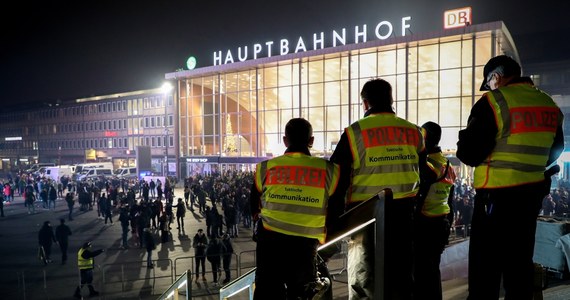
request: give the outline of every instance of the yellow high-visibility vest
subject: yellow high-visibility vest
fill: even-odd
[[[82,256],[82,255],[85,250],[86,249],[82,248],[78,251],[78,266],[80,270],[83,269],[93,269],[94,265],[94,258],[92,257],[88,259],[84,259]]]
[[[549,157],[550,149],[553,144],[557,129],[563,120],[563,114],[551,97],[529,84],[517,84],[507,86],[488,92],[486,96],[494,112],[498,130],[496,137],[496,145],[492,152],[480,165],[475,168],[474,177],[474,188],[502,188],[543,181],[545,168]]]
[[[370,115],[354,123],[345,129],[349,141],[353,159],[353,175],[347,203],[365,201],[387,187],[392,190],[394,199],[406,198],[415,196],[419,190],[419,154],[424,148],[424,139],[421,130],[418,126],[396,116],[392,113],[381,113]]]
[[[453,168],[448,163],[448,161],[440,151],[436,153],[428,154],[427,159],[428,165],[435,173],[439,180],[431,185],[428,191],[421,210],[423,215],[430,217],[435,217],[449,214],[450,210],[448,200],[450,192],[456,178],[456,175]]]
[[[326,216],[329,197],[334,193],[338,184],[340,171],[339,166],[326,160],[297,152],[290,152],[281,156],[259,163],[256,168],[255,184],[261,195],[261,212],[260,216],[266,229],[284,234],[317,239],[320,243],[324,243],[326,236]]]

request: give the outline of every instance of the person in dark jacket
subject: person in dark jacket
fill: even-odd
[[[147,253],[147,266],[148,268],[152,268],[155,266],[152,262],[152,251],[156,248],[156,244],[152,235],[149,228],[145,227],[143,230],[144,237],[143,240],[144,240]]]
[[[120,209],[119,216],[119,221],[121,225],[122,231],[121,240],[121,244],[120,249],[125,249],[129,248],[128,243],[128,235],[130,218],[129,215],[127,208],[123,205]]]
[[[82,298],[81,291],[84,285],[87,285],[90,293],[89,294],[90,297],[98,296],[99,292],[95,290],[92,284],[93,280],[93,270],[95,265],[94,258],[104,252],[106,250],[102,249],[91,251],[92,243],[90,242],[85,242],[78,252],[77,256],[78,258],[78,266],[80,273],[80,285],[75,289],[74,297],[80,299]]]
[[[67,204],[68,208],[68,217],[69,221],[71,221],[73,220],[72,216],[74,204],[75,203],[74,198],[72,194],[68,192],[65,197],[65,200]]]
[[[184,219],[186,211],[185,204],[182,200],[184,200],[182,198],[178,198],[178,202],[176,206],[176,213],[177,225],[178,225],[177,229],[182,230],[183,234],[184,232]]]
[[[60,247],[61,252],[62,256],[62,260],[61,265],[65,264],[67,260],[67,252],[69,241],[69,236],[73,234],[72,233],[71,229],[65,223],[65,219],[61,217],[60,221],[60,225],[56,227],[55,234],[56,239]]]
[[[210,239],[210,240],[206,250],[206,256],[211,265],[211,269],[213,274],[213,283],[218,285],[218,278],[221,277],[221,257],[224,252],[224,247],[220,240],[215,236]]]
[[[53,184],[49,184],[48,186],[49,190],[48,195],[49,193],[49,198],[48,209],[52,209],[52,205],[53,206],[53,210],[55,210],[55,206],[57,197],[57,191]]]
[[[224,251],[222,257],[222,263],[225,274],[225,278],[223,282],[225,284],[231,281],[231,272],[230,267],[232,258],[234,251],[230,236],[227,232],[226,234],[223,235],[222,240],[223,249]]]
[[[202,266],[202,280],[206,282],[205,272],[206,248],[208,244],[208,239],[204,233],[202,229],[198,229],[197,233],[193,238],[193,242],[192,246],[194,247],[195,251],[194,255],[195,255],[196,266],[195,269],[195,280],[197,283],[200,276],[200,266]]]
[[[550,96],[536,88],[530,78],[521,76],[521,67],[512,57],[501,55],[489,60],[483,70],[483,81],[480,91],[488,91],[472,107],[466,128],[459,131],[456,156],[464,163],[475,168],[473,185],[476,191],[474,203],[469,251],[468,299],[498,299],[502,280],[506,299],[532,299],[534,274],[533,256],[538,215],[544,196],[550,192],[551,177],[547,168],[556,165],[556,161],[564,149],[563,113]],[[511,230],[514,223],[517,230]]]
[[[50,260],[51,250],[52,244],[57,241],[54,234],[50,221],[45,221],[42,227],[39,232],[38,237],[40,246],[44,248],[45,258],[47,262],[52,262],[51,258]]]

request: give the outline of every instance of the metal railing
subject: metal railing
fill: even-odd
[[[135,269],[139,270],[145,268],[146,261],[133,261],[101,265],[101,276],[102,280],[101,289],[102,292],[111,285],[116,284],[120,284],[122,293],[129,290],[126,286],[134,283],[138,281],[152,281],[151,292],[154,291],[157,279],[168,278],[168,284],[173,282],[175,278],[174,274],[173,261],[170,259],[158,259],[153,261],[156,268],[148,268],[147,274],[137,275],[132,275],[140,273],[128,271],[131,269]]]
[[[186,296],[186,299],[191,299],[192,295],[192,288],[191,271],[187,270],[157,299],[160,300],[164,300],[172,298],[174,300],[178,300],[181,291],[184,287],[184,289],[182,294]]]

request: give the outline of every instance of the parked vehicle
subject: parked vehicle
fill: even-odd
[[[85,169],[96,168],[103,168],[107,169],[114,170],[114,168],[112,162],[97,162],[93,163],[89,163],[77,164],[75,167],[75,174],[79,174],[83,173]]]
[[[31,167],[26,170],[27,173],[34,173],[39,171],[40,169],[40,168],[44,167],[43,171],[44,169],[45,171],[45,167],[54,166],[55,166],[55,163],[38,163],[30,166]]]
[[[74,168],[73,166],[69,166],[63,165],[64,166],[60,166],[46,167],[45,175],[55,181],[59,181],[63,176],[67,176],[71,178]]]
[[[110,178],[111,178],[113,174],[111,169],[103,168],[92,168],[88,169],[84,169],[86,170],[78,176],[78,180],[82,181],[83,180],[94,179],[99,177]]]
[[[126,168],[120,168],[116,169],[113,173],[114,177],[118,178],[119,179],[131,179],[138,178],[137,173],[137,168],[135,167],[130,167]]]

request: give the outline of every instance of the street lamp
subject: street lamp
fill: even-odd
[[[164,170],[164,175],[166,179],[168,176],[168,147],[169,141],[168,122],[167,105],[168,99],[168,95],[171,91],[173,88],[172,84],[170,82],[166,82],[162,85],[161,90],[163,95],[164,111],[164,119],[163,126],[164,124],[165,146],[165,154],[164,161],[165,165]]]

